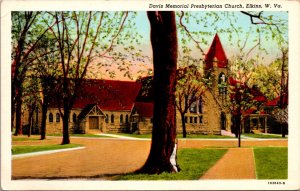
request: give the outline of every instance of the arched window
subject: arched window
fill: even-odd
[[[105,122],[108,123],[109,121],[109,117],[107,113],[106,115]]]
[[[190,123],[193,123],[193,117],[190,117]]]
[[[60,122],[60,114],[58,113],[56,113],[56,122]]]
[[[51,112],[49,115],[49,122],[53,122],[53,114]]]
[[[76,113],[73,113],[72,119],[73,117],[72,121],[75,122],[76,122],[77,118]]]
[[[129,117],[130,116],[126,115],[126,119],[125,120],[127,125],[129,122]]]
[[[189,118],[185,117],[185,123],[188,123],[188,119]]]
[[[111,118],[111,123],[114,123],[114,115],[112,113]]]
[[[202,96],[200,96],[198,103],[198,105],[199,113],[202,114],[203,112],[203,103]]]
[[[227,83],[226,85],[227,79],[224,73],[222,73],[224,72],[220,73],[218,80],[219,94],[221,95],[225,95],[227,92]]]
[[[123,114],[121,114],[120,117],[120,124],[124,123],[123,122]]]
[[[192,95],[192,97],[191,95],[189,99],[192,101],[193,101],[193,102],[190,107],[190,112],[193,113],[197,113],[197,104],[196,100],[197,100],[195,96],[196,95]]]

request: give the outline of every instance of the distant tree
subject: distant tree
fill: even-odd
[[[30,137],[32,132],[32,128],[35,127],[36,127],[37,124],[33,124],[33,119],[34,113],[38,107],[39,103],[38,104],[39,98],[39,94],[38,79],[36,76],[32,75],[26,75],[26,76],[23,83],[24,88],[23,95],[23,105],[24,109],[22,108],[23,111],[26,110],[28,111],[27,128],[27,133],[28,137]]]
[[[269,65],[259,65],[255,70],[253,75],[253,79],[257,85],[260,90],[267,96],[269,100],[278,100],[277,105],[270,114],[276,119],[280,122],[282,135],[284,137],[287,132],[288,116],[287,103],[288,105],[288,48],[281,48],[281,56]]]
[[[176,97],[176,106],[181,116],[182,128],[183,137],[185,138],[187,134],[186,127],[185,116],[186,114],[193,104],[197,104],[200,101],[202,101],[201,98],[204,93],[208,87],[206,83],[199,70],[199,68],[194,65],[190,65],[183,68],[179,68],[177,71],[177,76]],[[198,65],[197,61],[196,62]]]
[[[61,81],[60,86],[62,95],[58,101],[59,110],[63,120],[63,135],[62,144],[70,144],[69,133],[69,116],[75,100],[78,95],[78,90],[87,72],[88,67],[95,57],[100,58],[111,52],[113,57],[117,57],[121,59],[122,55],[112,51],[115,49],[116,44],[124,44],[129,39],[136,39],[135,34],[129,31],[132,27],[130,22],[125,23],[130,13],[126,12],[76,12],[57,12],[51,13],[56,23],[56,24],[51,31],[57,41],[56,45],[59,49],[60,54],[58,60],[59,66],[58,68],[61,72],[59,77]],[[130,46],[133,51],[134,47]],[[119,39],[123,38],[123,42]]]
[[[11,31],[12,35],[12,61],[11,65],[12,69],[12,74],[11,76],[12,80],[11,109],[11,117],[12,115],[11,122],[13,128],[14,126],[14,116],[16,116],[15,135],[19,135],[22,134],[21,118],[22,108],[23,85],[24,79],[29,66],[38,57],[44,55],[34,56],[33,52],[38,46],[39,42],[44,35],[53,25],[53,23],[49,24],[50,27],[45,26],[44,23],[48,19],[44,17],[44,13],[40,12],[12,12],[12,27]]]

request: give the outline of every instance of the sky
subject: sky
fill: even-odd
[[[257,42],[258,36],[257,30],[262,31],[266,25],[257,25],[251,24],[250,17],[240,12],[185,12],[185,15],[189,14],[189,21],[182,21],[193,35],[195,39],[202,41],[200,44],[206,54],[216,33],[218,33],[228,59],[241,55],[241,53],[238,48],[238,42],[243,47],[246,37],[246,33],[251,29],[250,35],[246,43],[243,52],[246,53],[253,48]],[[278,57],[280,56],[280,50],[276,40],[272,39],[270,30],[268,28],[267,32],[260,33],[261,47],[266,49],[267,53],[260,50],[256,47],[251,52],[248,59],[253,58],[257,59],[260,64],[268,64]],[[143,54],[152,58],[152,53],[150,39],[150,25],[145,11],[139,11],[135,19],[136,27],[137,32],[143,37],[140,41],[141,45],[135,45],[136,48],[142,50]],[[272,22],[279,20],[284,20],[284,27],[279,27],[286,41],[288,41],[288,12],[264,12],[263,16],[268,19],[272,14]],[[203,59],[203,55],[201,53],[196,47],[194,42],[190,41],[187,46],[192,50],[191,56],[198,59]],[[188,40],[189,39],[184,31],[183,34],[178,27],[178,38],[179,46],[182,47],[182,39]],[[152,59],[138,65],[143,67],[141,68],[147,69],[152,68]],[[135,72],[139,70],[136,69],[132,65],[131,70],[134,79],[140,75]],[[102,71],[102,77],[109,78],[109,75]],[[238,33],[233,32],[232,26],[240,30]],[[182,49],[179,47],[179,57],[182,55]],[[120,79],[123,80],[123,77],[116,71]],[[179,16],[176,16],[177,22],[179,24]],[[277,29],[273,26],[271,26],[274,32]],[[219,15],[219,19],[215,19],[215,15]],[[285,26],[287,30],[283,30]],[[259,59],[255,56],[259,55]],[[258,13],[254,12],[252,13],[256,14]],[[200,34],[196,33],[204,32]],[[232,36],[230,41],[230,35]]]

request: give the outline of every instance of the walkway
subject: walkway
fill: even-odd
[[[38,178],[55,179],[76,178],[99,179],[106,178],[115,175],[134,171],[142,166],[146,160],[150,149],[151,143],[150,139],[145,141],[117,138],[108,139],[106,138],[71,138],[71,142],[82,145],[86,148],[65,152],[61,152],[43,155],[33,156],[29,156],[25,158],[12,159],[12,173],[13,179],[24,179],[22,178],[33,179]],[[231,148],[217,164],[223,161],[225,168],[224,172],[230,171],[235,172],[242,170],[241,166],[248,166],[253,165],[253,156],[251,148],[241,148],[243,149]],[[183,140],[179,139],[179,148],[196,148],[219,147],[237,147],[237,140],[217,140]],[[258,140],[245,140],[241,142],[243,147],[260,146],[287,146],[287,140]],[[61,137],[50,137],[46,140],[22,141],[13,142],[13,145],[34,145],[61,144]],[[232,178],[239,179],[244,177],[238,174],[235,178],[228,174],[228,178]]]
[[[253,149],[251,148],[230,148],[226,154],[211,168],[200,178],[203,179],[256,179],[255,170],[255,164],[254,160]]]

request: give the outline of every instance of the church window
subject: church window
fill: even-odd
[[[219,95],[225,95],[227,92],[227,83],[226,85],[227,80],[225,75],[222,71],[222,73],[220,73],[218,81]]]
[[[72,120],[74,122],[78,121],[77,120],[77,116],[76,113],[73,113]]]
[[[201,113],[202,115],[203,111],[203,103],[202,96],[200,96],[198,103],[199,113]]]
[[[53,114],[51,112],[49,115],[49,122],[53,122]]]
[[[193,117],[190,117],[190,123],[193,123]]]
[[[201,116],[203,115],[199,116],[199,122],[200,124],[203,123],[203,116]]]
[[[112,113],[111,118],[111,123],[114,123],[114,115]]]
[[[109,121],[109,117],[107,113],[106,115],[105,122],[108,123]]]
[[[197,122],[198,117],[194,117],[194,123],[198,123]]]
[[[56,122],[60,122],[60,114],[58,113],[56,113]]]
[[[188,123],[188,119],[189,118],[185,117],[185,123]]]
[[[127,114],[125,120],[126,124],[130,123],[129,122],[129,116]]]
[[[122,125],[123,121],[123,114],[121,114],[120,117],[120,122]]]

